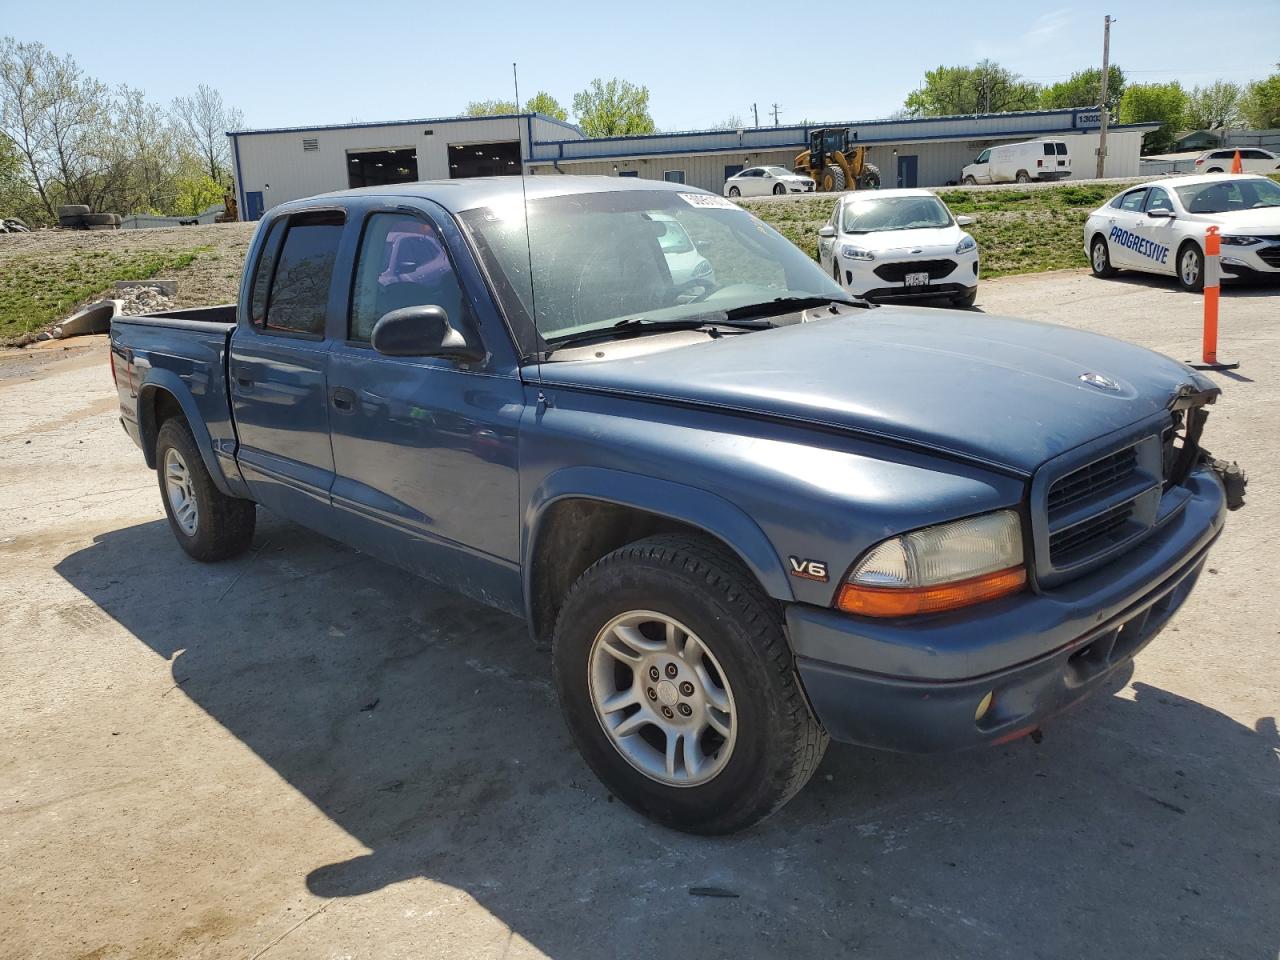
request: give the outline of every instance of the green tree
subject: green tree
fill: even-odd
[[[539,91],[526,102],[526,111],[540,114],[558,120],[567,121],[569,115],[567,109],[548,93],[544,91]]]
[[[1187,128],[1210,130],[1236,126],[1240,119],[1240,108],[1243,91],[1236,83],[1218,80],[1204,87],[1196,86],[1188,96],[1183,121]]]
[[[1247,125],[1252,129],[1270,129],[1280,127],[1280,71],[1263,79],[1249,84],[1240,103],[1240,111]],[[1280,70],[1280,62],[1276,66]]]
[[[471,117],[477,117],[515,114],[519,112],[517,104],[513,101],[497,100],[469,101],[464,109],[464,115]]]
[[[924,84],[906,97],[905,108],[912,117],[939,116],[1005,112],[1034,109],[1039,104],[1039,86],[987,59],[973,66],[941,66],[926,72]]]
[[[1040,106],[1044,109],[1062,109],[1095,106],[1101,102],[1101,68],[1089,68],[1073,73],[1068,79],[1043,87],[1040,96]],[[1122,96],[1126,81],[1123,71],[1118,66],[1110,65],[1108,72],[1107,107],[1114,114]]]
[[[1143,150],[1148,153],[1164,151],[1171,147],[1176,138],[1177,132],[1185,126],[1184,118],[1187,104],[1187,93],[1177,81],[1166,83],[1132,84],[1127,87],[1120,101],[1117,119],[1120,124],[1151,122],[1160,122],[1160,128],[1148,134],[1143,138]]]
[[[178,175],[175,180],[176,191],[172,203],[172,213],[179,216],[196,216],[214,205],[222,202],[224,194],[224,187],[200,169],[194,169],[187,173]]]
[[[649,90],[645,87],[615,78],[606,81],[596,78],[587,89],[574,95],[573,110],[579,125],[588,137],[602,137],[646,134],[656,132],[656,126],[649,112]]]

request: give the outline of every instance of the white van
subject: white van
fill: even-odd
[[[1023,183],[1064,179],[1071,175],[1071,159],[1066,142],[1060,139],[1041,139],[1020,143],[997,146],[984,150],[973,163],[965,166],[962,171],[961,182],[965,184],[979,184],[1013,182]]]

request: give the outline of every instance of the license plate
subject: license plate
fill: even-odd
[[[905,276],[905,285],[908,287],[927,286],[929,281],[929,274],[926,272],[917,272],[915,273],[907,273]]]

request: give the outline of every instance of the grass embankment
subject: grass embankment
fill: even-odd
[[[106,294],[116,280],[144,280],[187,267],[200,255],[209,251],[211,247],[197,247],[181,251],[136,251],[132,252],[88,251],[74,258],[62,259],[34,255],[14,257],[6,261],[0,273],[0,340],[13,339],[40,329],[64,317],[79,304]]]
[[[938,195],[956,215],[971,215],[976,221],[967,228],[979,244],[984,278],[1087,266],[1082,244],[1083,224],[1089,213],[1126,187],[1123,183],[1070,184],[1031,190],[937,190]],[[817,259],[817,229],[829,219],[834,197],[820,196],[798,201],[744,201],[743,205]]]

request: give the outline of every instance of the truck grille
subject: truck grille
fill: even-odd
[[[1036,530],[1037,575],[1041,583],[1049,585],[1080,575],[1138,538],[1154,525],[1160,504],[1165,473],[1162,429],[1168,425],[1167,418],[1163,424],[1148,424],[1141,432],[1111,441],[1100,441],[1047,463],[1033,482],[1033,507],[1038,500],[1039,512],[1032,520]]]
[[[1280,244],[1275,244],[1262,248],[1258,253],[1259,258],[1270,266],[1280,268]]]
[[[887,282],[904,283],[907,273],[927,272],[931,282],[947,276],[956,268],[956,261],[948,259],[938,259],[907,262],[885,263],[875,268],[873,272],[881,279]]]

